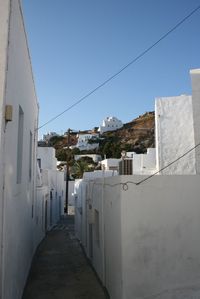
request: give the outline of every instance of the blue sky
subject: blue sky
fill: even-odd
[[[199,5],[200,1],[193,0],[79,0],[23,0],[24,15],[38,98],[40,105],[40,126],[57,114],[61,112],[97,86],[143,51],[170,29],[179,21]],[[200,10],[144,57],[122,73],[115,79],[77,106],[40,130],[39,136],[48,131],[65,132],[68,128],[77,129],[89,129],[100,125],[105,116],[116,116],[124,122],[130,121],[139,115],[154,110],[154,101],[157,96],[170,96],[191,93],[191,87],[189,73],[190,68],[200,68]]]

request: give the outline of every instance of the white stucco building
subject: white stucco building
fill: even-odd
[[[162,174],[171,175],[178,174],[183,175],[196,174],[197,172],[198,149],[190,151],[199,141],[198,137],[195,138],[195,134],[198,135],[198,130],[196,130],[197,115],[195,118],[194,112],[196,114],[199,109],[195,99],[198,90],[197,78],[199,73],[198,70],[191,70],[192,86],[192,96],[188,95],[183,95],[172,97],[164,97],[156,98],[155,103],[155,148],[148,149],[146,154],[127,153],[127,157],[133,159],[133,174],[144,175],[152,174],[161,170],[157,175],[164,175]],[[176,163],[172,163],[177,159]],[[184,155],[181,159],[178,158]],[[191,151],[186,155],[184,154]]]
[[[77,134],[77,136],[78,140],[76,145],[74,146],[69,147],[72,148],[78,148],[81,150],[79,151],[87,150],[91,150],[95,149],[99,147],[99,145],[98,141],[96,143],[95,141],[99,139],[99,135],[98,133],[95,133],[91,134]],[[93,143],[88,143],[89,139],[90,140],[94,141]]]
[[[64,215],[65,193],[66,189],[66,184],[64,180],[64,171],[57,171],[57,160],[55,156],[55,149],[51,147],[38,147],[37,152],[37,160],[39,168],[41,180],[37,185],[37,192],[43,195],[43,199],[41,199],[42,205],[43,205],[42,209],[44,212],[43,218],[44,220],[43,226],[45,232],[51,229],[59,220],[61,215]]]
[[[63,173],[58,173],[56,169],[56,162],[51,151],[47,158],[47,152],[42,156],[37,157],[38,123],[38,105],[25,29],[23,19],[21,4],[21,0],[5,0],[0,2],[0,122],[0,299],[21,299],[24,287],[27,279],[33,256],[38,245],[44,237],[46,231],[58,220],[60,212],[58,203],[63,189]],[[41,160],[42,171],[40,171],[37,162],[37,158]]]
[[[57,160],[55,156],[55,149],[52,147],[38,147],[37,150],[37,158],[38,164],[41,170],[42,169],[50,169],[56,171],[57,169]]]
[[[123,160],[129,161],[128,165],[130,166],[130,162],[132,164],[130,168],[130,172],[132,172],[128,174],[141,175],[149,175],[154,173],[157,171],[156,158],[156,149],[154,148],[147,148],[147,153],[143,154],[137,154],[134,152],[124,152],[125,156],[124,155]],[[120,172],[120,168],[119,164],[122,159],[122,158],[118,159],[112,158],[108,158],[110,159],[105,159],[100,162],[102,171],[103,170],[114,170],[118,172],[118,175]]]
[[[192,96],[183,96],[168,98],[160,98],[156,100],[156,149],[148,149],[147,154],[139,155],[128,153],[129,159],[133,159],[133,169],[138,170],[138,175],[104,177],[98,176],[94,173],[89,173],[81,180],[75,181],[76,234],[102,283],[106,287],[111,299],[153,298],[160,299],[183,299],[200,298],[200,237],[199,233],[200,221],[199,215],[200,205],[199,197],[200,189],[199,179],[200,167],[199,159],[200,153],[200,69],[190,71],[192,82]],[[169,166],[158,175],[153,176],[145,171],[157,170]]]
[[[118,171],[119,165],[119,161],[122,159],[110,158],[109,159],[105,159],[100,162],[101,166],[101,169],[104,170],[114,170]]]
[[[108,131],[113,131],[118,129],[122,127],[123,127],[123,125],[122,121],[115,117],[111,116],[103,120],[102,124],[99,128],[98,130],[100,133],[101,134]]]
[[[0,222],[0,299],[20,299],[22,295],[23,290],[27,277],[32,258],[39,241],[41,241],[40,235],[41,227],[37,220],[39,216],[37,207],[36,190],[36,152],[37,142],[38,112],[38,104],[35,89],[31,64],[22,14],[21,1],[17,0],[5,0],[0,2],[0,113]]]
[[[156,154],[156,148],[148,148],[146,153],[144,154],[137,154],[134,152],[128,152],[127,151],[126,156],[128,159],[132,159],[132,174],[137,175],[150,175],[156,172],[157,171]]]

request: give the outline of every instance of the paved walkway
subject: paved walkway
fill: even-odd
[[[52,231],[48,233],[46,237],[37,250],[27,284],[24,292],[23,299],[99,299],[103,299],[107,298],[95,274],[88,263],[77,241],[74,237],[74,220],[73,216],[69,216],[62,220]]]

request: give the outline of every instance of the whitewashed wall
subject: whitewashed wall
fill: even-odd
[[[200,237],[199,233],[200,223],[199,213],[200,207],[199,195],[200,189],[198,176],[187,175],[183,176],[177,175],[173,176],[157,176],[141,185],[128,184],[128,190],[123,190],[121,183],[128,181],[139,181],[142,176],[119,176],[95,180],[87,184],[87,193],[81,193],[79,188],[76,189],[80,204],[89,198],[88,203],[92,204],[93,218],[89,217],[89,213],[85,214],[88,224],[84,225],[87,242],[84,246],[88,256],[91,260],[96,271],[110,295],[110,299],[130,299],[134,298],[165,299],[184,299],[200,297],[200,285],[199,281],[200,271]],[[88,228],[92,222],[92,237],[90,234]],[[83,230],[79,236],[82,241],[83,235]],[[87,183],[79,180],[79,185]],[[92,255],[87,253],[92,250]]]
[[[7,58],[8,33],[9,13],[9,1],[0,1],[0,175],[1,173],[0,180],[0,240],[2,240],[3,236],[3,210],[4,200],[3,189],[4,179],[3,181],[4,176],[2,175],[4,172],[4,166],[5,166],[3,157],[4,153],[4,137],[5,139],[4,130],[5,123],[4,121],[5,101],[4,92],[6,76]],[[3,267],[2,254],[3,256],[2,247],[2,241],[0,241],[0,292],[0,297],[1,297],[3,285],[2,286],[3,278]]]
[[[82,186],[83,184],[82,179],[77,179],[79,180],[75,180],[74,190],[75,204],[75,234],[77,238],[81,241],[82,241],[82,197],[83,199],[82,192]]]
[[[5,167],[1,168],[1,181],[3,178],[5,188],[2,195],[2,181],[0,185],[1,193],[1,225],[3,234],[0,240],[2,249],[1,256],[1,278],[0,297],[3,299],[20,299],[30,266],[35,247],[35,237],[33,233],[33,229],[36,221],[36,204],[35,181],[36,151],[38,106],[35,91],[29,54],[20,4],[18,0],[11,1],[1,1],[0,6],[0,33],[0,84],[1,100],[1,104],[0,115],[0,146],[1,144],[0,161],[5,162]],[[17,182],[17,164],[19,160],[17,156],[18,134],[19,104],[24,112],[23,142],[21,142],[23,154],[22,159],[22,169],[21,182]],[[13,107],[13,120],[7,124],[4,131],[4,121],[3,116],[5,104]],[[30,153],[30,131],[32,134],[32,156]],[[31,177],[29,172],[30,164],[31,160]],[[8,45],[7,33],[9,34],[9,43]],[[8,70],[5,75],[5,65]],[[7,18],[10,14],[10,19]]]
[[[49,169],[56,170],[57,168],[57,159],[55,157],[55,149],[52,147],[38,147],[37,150],[37,158],[40,159],[41,159],[41,168],[44,169]]]
[[[158,163],[157,168],[161,169],[172,162],[192,148],[194,147],[194,136],[193,115],[192,100],[191,96],[182,95],[182,96],[164,98],[160,98],[156,99],[155,108],[156,136],[157,162]],[[192,152],[166,169],[160,174],[196,174],[195,163],[195,151]]]
[[[74,190],[74,181],[69,181],[68,184],[68,204],[71,206],[75,206],[74,198],[73,194]]]
[[[58,194],[57,194],[59,210],[59,219],[61,215],[64,215],[64,209],[65,201],[66,187],[64,179],[64,172],[58,171],[57,172],[57,190]]]
[[[200,189],[198,176],[160,176],[155,177],[144,184],[139,186],[130,185],[127,192],[121,190],[122,240],[123,279],[124,283],[123,298],[129,299],[134,298],[149,298],[168,299],[172,298],[177,299],[199,298],[200,294],[200,285],[199,281],[200,269],[200,242],[199,229],[200,225],[199,212],[200,207],[199,194]]]
[[[45,235],[46,234],[45,221],[48,221],[48,219],[45,219],[45,201],[49,201],[49,191],[47,186],[40,186],[42,187],[38,187],[36,193],[36,204],[35,208],[36,212],[36,216],[35,225],[33,229],[34,237],[35,244],[34,245],[35,250],[40,242],[41,242]]]
[[[133,174],[136,175],[145,175],[154,173],[157,169],[156,160],[156,149],[154,148],[148,148],[147,151],[147,153],[143,154],[137,154],[134,152],[128,152],[126,153],[127,157],[132,159],[133,161]]]
[[[49,191],[49,201],[47,201],[48,213],[48,221],[47,230],[51,229],[58,221],[60,218],[60,216],[64,214],[64,208],[65,196],[66,188],[64,178],[64,172],[57,170],[57,160],[55,156],[55,149],[51,147],[38,147],[37,152],[37,157],[40,161],[42,181],[43,186],[47,186]]]
[[[192,83],[192,95],[193,113],[194,129],[195,145],[200,144],[200,69],[195,69],[197,70],[191,70],[190,72]],[[196,155],[196,171],[199,175],[200,173],[200,147],[199,145],[196,149],[195,153]]]
[[[41,171],[42,179],[43,184],[41,185],[46,187],[48,191],[47,206],[47,230],[49,230],[55,225],[56,225],[60,218],[60,216],[64,214],[64,212],[65,192],[66,188],[64,180],[64,172],[62,172],[55,170],[49,169],[45,169]],[[37,187],[40,189],[40,186]]]
[[[105,159],[100,162],[103,169],[105,170],[109,170],[111,166],[112,167],[118,167],[119,165],[119,161],[122,159],[110,158],[109,159]]]
[[[83,175],[83,179],[87,180],[90,179],[88,180],[92,179],[90,180],[97,178],[102,178],[107,177],[114,176],[118,175],[118,172],[117,171],[109,170],[97,170],[93,172],[85,172]]]

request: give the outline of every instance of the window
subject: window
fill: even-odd
[[[21,107],[22,106],[19,106],[18,119],[18,131],[17,148],[17,184],[19,184],[21,183],[22,175],[22,167],[23,149],[23,136],[24,118],[24,113]]]
[[[29,144],[29,181],[31,181],[32,175],[32,142],[33,144],[32,139],[33,135],[31,131],[30,130],[30,134],[29,139],[30,137]]]

